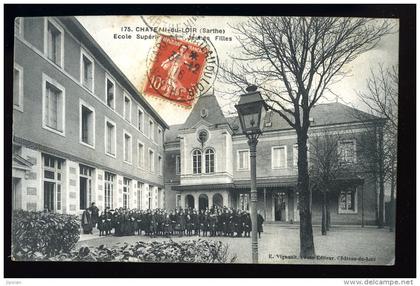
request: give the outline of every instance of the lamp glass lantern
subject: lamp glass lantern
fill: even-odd
[[[251,183],[250,187],[251,201],[251,218],[252,224],[251,239],[252,263],[258,263],[258,244],[257,229],[258,225],[257,209],[258,198],[257,191],[256,162],[256,147],[258,142],[258,138],[262,133],[265,115],[267,110],[267,106],[256,86],[251,86],[246,89],[247,93],[243,94],[235,108],[237,109],[242,131],[248,139],[248,144],[250,148],[250,175]]]
[[[258,88],[255,86],[251,86],[246,89],[247,93],[241,95],[240,99],[238,103],[235,107],[237,110],[240,121],[242,132],[246,135],[257,134],[261,134],[263,129],[265,115],[267,110],[266,104],[262,97],[260,92],[256,90]]]

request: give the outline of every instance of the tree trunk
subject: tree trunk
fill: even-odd
[[[327,214],[326,197],[326,191],[324,190],[322,194],[322,222],[321,231],[322,235],[326,235],[327,233]]]
[[[313,236],[312,221],[310,203],[310,197],[311,193],[309,187],[309,177],[307,157],[307,130],[303,131],[297,131],[298,143],[298,178],[297,189],[299,193],[300,199],[300,207],[299,211],[300,217],[300,256],[304,258],[311,258],[315,257],[315,252],[313,240]]]
[[[325,194],[326,198],[326,216],[327,214],[326,219],[326,230],[329,231],[331,226],[331,216],[330,212],[329,203],[328,192]]]
[[[373,167],[371,168],[373,179],[374,177],[374,183],[375,205],[375,222],[377,226],[379,222],[379,215],[378,217],[379,212],[378,207],[378,183],[379,179],[378,172],[378,163],[377,161],[379,158],[378,154],[376,149],[373,157],[375,161],[374,163],[373,161]],[[374,137],[373,135],[374,142],[372,142],[377,149],[378,147],[378,130],[377,132],[378,128],[379,127],[375,126],[373,131],[374,133]]]
[[[385,177],[384,170],[384,162],[383,141],[383,130],[380,126],[379,131],[379,163],[379,192],[378,221],[378,228],[383,228],[384,226],[384,175]]]
[[[391,190],[390,209],[390,222],[389,220],[390,226],[390,230],[391,232],[394,231],[395,221],[395,209],[396,211],[395,202],[394,194],[395,190],[395,175],[394,171],[391,175]]]

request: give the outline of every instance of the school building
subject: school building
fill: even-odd
[[[102,210],[106,207],[149,208],[164,207],[165,193],[163,176],[164,134],[168,126],[79,22],[73,17],[38,17],[34,18],[16,18],[15,25],[13,102],[12,209],[39,210],[47,208],[51,211],[62,213],[79,214],[93,202]]]
[[[13,111],[12,209],[39,210],[46,208],[53,212],[79,214],[94,201],[101,211],[106,207],[143,209],[187,207],[203,209],[216,205],[249,210],[250,198],[250,171],[249,148],[237,117],[225,117],[214,95],[206,95],[199,98],[186,121],[179,125],[168,126],[91,36],[74,17],[38,17],[34,18],[17,18],[15,23]],[[378,189],[376,179],[357,166],[361,155],[358,146],[358,139],[366,130],[366,123],[354,119],[354,108],[338,103],[316,105],[312,111],[309,137],[326,131],[340,133],[340,147],[345,160],[353,165],[355,170],[339,178],[336,189],[327,194],[332,223],[349,224],[375,224],[378,207]],[[264,214],[266,221],[294,223],[299,221],[299,196],[296,190],[297,176],[297,148],[296,134],[284,120],[274,113],[268,112],[264,122],[264,131],[257,146],[257,173],[258,207]],[[312,212],[314,224],[321,221],[321,194],[314,190],[312,198]],[[372,117],[369,124],[377,124],[381,120]]]
[[[249,210],[250,198],[250,162],[247,138],[242,133],[238,117],[225,117],[214,95],[207,95],[199,98],[191,113],[184,124],[170,126],[165,139],[165,186],[169,208],[180,207],[189,207],[201,209],[216,205]],[[328,132],[340,135],[339,147],[341,159],[352,165],[353,171],[337,177],[337,188],[328,193],[328,203],[333,224],[362,224],[375,224],[378,198],[375,178],[361,170],[357,163],[359,155],[357,144],[358,139],[366,130],[366,123],[355,120],[355,112],[361,112],[340,103],[316,104],[311,113],[311,123],[308,146],[308,157],[311,153],[311,136]],[[264,129],[257,146],[257,176],[258,208],[264,215],[267,222],[299,222],[299,196],[296,190],[297,178],[297,139],[295,131],[276,113],[268,112],[265,118]],[[312,213],[314,223],[321,223],[321,204],[322,194],[315,190],[312,195]],[[371,124],[379,124],[379,119],[366,114]]]

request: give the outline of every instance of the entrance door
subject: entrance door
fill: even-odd
[[[88,179],[84,177],[80,177],[80,209],[86,209],[87,207],[88,201],[87,203],[88,197],[88,188],[87,183]]]
[[[65,160],[48,155],[43,154],[43,159],[44,162],[43,167],[43,175],[44,197],[44,208],[48,208],[49,211],[62,213],[62,194],[63,170],[63,165]]]
[[[13,178],[12,185],[12,210],[22,209],[22,200],[21,183],[21,179],[19,178]]]
[[[125,178],[123,178],[123,208],[125,209],[129,209],[130,207],[130,193],[131,183],[131,179]]]
[[[54,203],[55,199],[54,195],[55,183],[46,181],[44,181],[44,208],[48,208],[49,211],[55,211],[55,205]]]
[[[223,198],[221,194],[217,193],[213,195],[213,207],[219,208],[223,208]]]
[[[194,209],[195,207],[194,197],[191,195],[186,195],[185,200],[185,208],[189,208]]]
[[[286,208],[286,204],[287,196],[285,192],[281,192],[274,194],[274,198],[273,196],[274,202],[274,215],[275,221],[281,221],[285,222],[287,219]]]
[[[199,196],[199,210],[204,210],[208,208],[209,204],[207,195],[203,194]]]
[[[87,166],[81,165],[79,165],[79,169],[80,175],[79,174],[80,182],[80,210],[83,210],[89,208],[92,202],[92,173],[93,169]]]

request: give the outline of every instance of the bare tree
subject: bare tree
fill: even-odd
[[[364,92],[358,92],[358,96],[368,109],[370,114],[374,115],[383,119],[379,125],[369,125],[370,132],[366,133],[361,139],[360,146],[361,151],[365,160],[362,161],[364,167],[368,172],[372,173],[379,183],[379,202],[377,214],[378,226],[381,229],[384,225],[384,195],[385,183],[389,182],[391,187],[391,215],[390,228],[392,231],[395,217],[395,192],[397,169],[398,110],[398,68],[395,66],[386,69],[380,64],[377,71],[371,70],[371,75],[367,82],[367,90]],[[356,115],[359,119],[361,115]]]
[[[316,189],[320,191],[322,195],[322,201],[321,212],[322,216],[321,231],[322,235],[326,235],[330,224],[329,214],[328,195],[337,185],[337,179],[346,172],[351,171],[351,162],[347,162],[342,159],[342,152],[340,148],[340,142],[342,135],[338,132],[324,130],[323,132],[312,135],[309,142],[310,146],[309,150],[310,164],[309,170],[310,178],[310,183],[312,190]]]
[[[248,85],[254,84],[260,87],[270,108],[285,120],[296,131],[298,147],[298,176],[297,189],[299,193],[301,205],[299,210],[300,218],[300,257],[313,257],[315,253],[313,239],[312,218],[310,206],[310,195],[307,155],[307,144],[310,112],[314,106],[333,82],[344,77],[343,66],[353,60],[361,54],[375,47],[382,37],[391,32],[392,26],[389,21],[359,18],[283,17],[252,17],[247,21],[233,28],[238,33],[238,37],[241,47],[235,51],[239,54],[231,57],[232,61],[221,68],[223,79],[241,91]]]

